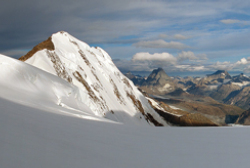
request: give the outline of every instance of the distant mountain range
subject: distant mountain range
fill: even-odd
[[[206,77],[200,78],[196,77],[196,78],[188,76],[189,77],[170,77],[166,74],[162,68],[157,69],[152,71],[148,78],[136,76],[136,80],[131,80],[138,86],[142,89],[146,91],[150,94],[159,95],[164,95],[168,94],[173,95],[176,91],[180,92],[180,88],[184,94],[184,92],[190,94],[204,96],[208,96],[220,102],[233,105],[236,105],[244,109],[249,109],[250,105],[249,100],[247,96],[248,91],[250,88],[250,78],[242,73],[236,76],[231,76],[227,71],[223,70],[219,70],[212,74],[207,75]],[[131,79],[132,73],[129,77],[128,74],[124,74],[129,78]]]
[[[244,109],[246,110],[250,108],[250,77],[243,74],[232,76],[225,70],[219,70],[202,78],[196,77],[169,77],[161,67],[157,69],[153,70],[151,74],[147,77],[142,77],[136,76],[135,85],[136,85],[147,93],[151,95],[164,97],[164,102],[170,103],[169,98],[181,100],[182,101],[182,105],[179,103],[174,103],[188,111],[200,112],[209,115],[221,117],[224,116],[223,119],[219,119],[222,124],[222,120],[227,117],[227,122],[235,122],[235,116],[238,116]],[[129,78],[136,75],[129,74],[131,75],[129,77],[128,74],[124,74]],[[230,118],[233,118],[234,121],[231,121]],[[194,107],[196,103],[197,108]]]

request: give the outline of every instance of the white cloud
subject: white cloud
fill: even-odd
[[[249,62],[246,58],[242,58],[241,60],[236,62],[236,65],[245,65],[249,63]]]
[[[179,61],[192,60],[197,60],[198,59],[193,52],[189,51],[182,51],[182,52],[178,54],[177,58]]]
[[[142,53],[137,53],[133,56],[132,61],[162,61],[167,62],[173,64],[175,64],[177,60],[174,56],[168,53],[155,53],[153,54],[141,52]]]
[[[232,24],[242,22],[240,20],[234,19],[227,19],[223,20],[220,20],[221,23],[228,24]]]
[[[166,48],[177,49],[181,49],[188,48],[188,46],[182,43],[178,42],[170,41],[172,42],[167,42],[163,40],[154,40],[150,41],[141,41],[137,43],[136,43],[133,45],[137,47],[148,48]]]
[[[250,58],[246,59],[247,58],[243,58],[238,61],[234,63],[230,63],[229,61],[221,62],[217,62],[209,66],[208,67],[212,70],[232,70],[243,71],[244,69],[244,72],[247,68],[247,65],[250,64]]]

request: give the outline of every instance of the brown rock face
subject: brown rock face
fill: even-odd
[[[206,117],[214,123],[218,124],[219,125],[227,125],[225,124],[231,123],[231,118],[229,123],[227,118],[227,121],[226,118],[227,117],[231,117],[236,115],[240,115],[244,110],[236,106],[223,104],[216,101],[211,98],[207,97],[197,97],[197,96],[193,98],[191,96],[187,99],[175,99],[171,98],[167,99],[154,98],[160,102],[163,102],[169,105],[172,105],[185,111],[194,114],[199,113]]]
[[[37,52],[44,49],[53,50],[55,49],[54,46],[53,42],[50,40],[53,38],[49,37],[48,39],[35,46],[34,48],[25,55],[19,58],[19,60],[24,62],[25,61],[30,58]]]
[[[217,125],[207,118],[201,114],[197,113],[189,113],[191,114],[187,114],[180,117],[180,125],[183,126],[219,126]]]
[[[166,121],[174,125],[181,126],[218,126],[218,125],[214,123],[210,120],[204,116],[198,113],[189,113],[181,116],[177,116],[171,113],[167,112],[157,109],[155,109]]]
[[[237,124],[250,125],[250,109],[248,109],[248,110],[242,113],[237,120],[236,123]]]
[[[171,108],[166,104],[162,102],[160,102],[154,99],[154,101],[158,103],[158,107],[159,106],[162,108],[157,107],[159,108],[153,106],[152,103],[150,103],[156,112],[168,122],[168,123],[179,126],[219,126],[213,122],[209,119],[201,114],[197,113],[191,113],[178,109],[173,109]]]

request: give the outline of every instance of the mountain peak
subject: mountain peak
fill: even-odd
[[[154,69],[150,75],[149,75],[147,79],[147,83],[150,83],[154,82],[153,83],[167,80],[171,80],[171,79],[165,72],[162,68],[156,68],[158,69]]]
[[[217,70],[215,73],[207,75],[207,77],[215,77],[218,78],[216,77],[222,78],[220,77],[227,79],[231,79],[231,77],[229,73],[225,70]]]
[[[135,122],[135,123],[147,121],[151,123],[149,115],[153,116],[154,119],[162,123],[165,123],[151,107],[139,91],[117,68],[114,64],[110,56],[102,49],[98,47],[92,47],[80,40],[63,31],[61,31],[54,34],[45,41],[36,46],[27,54],[19,59],[20,60],[32,65],[54,75],[55,75],[65,80],[78,88],[79,95],[76,97],[83,102],[98,116],[106,117],[116,121]],[[59,95],[59,100],[61,99]]]
[[[222,73],[227,74],[229,73],[225,70],[217,70],[216,72],[211,75],[224,74]]]
[[[245,81],[245,82],[248,81],[249,83],[250,79],[250,78],[242,73],[238,75],[232,77],[232,81],[234,82],[238,82],[241,83]]]
[[[165,72],[163,68],[159,67],[159,68],[152,70],[156,72],[161,72],[161,71]]]
[[[47,50],[51,51],[55,50],[55,45],[57,44],[63,49],[67,50],[68,48],[69,43],[67,42],[73,43],[75,46],[78,40],[78,42],[81,41],[77,39],[69,34],[68,32],[64,31],[60,31],[58,32],[53,34],[46,40],[42,42],[37,45],[30,51],[25,55],[19,58],[19,60],[24,61],[28,60],[30,58],[36,53],[43,50]],[[80,42],[85,45],[80,47],[82,47],[86,49],[89,49],[90,47],[89,45],[83,42]]]
[[[167,75],[168,76],[164,70],[164,69],[160,67],[158,68],[153,70],[149,76],[152,74],[160,74]]]
[[[151,74],[150,74],[146,80],[146,81],[143,82],[141,86],[142,89],[145,90],[151,94],[163,94],[171,92],[175,89],[175,84],[174,86],[173,80],[172,78],[168,76],[162,68],[157,68],[159,69],[154,69]]]

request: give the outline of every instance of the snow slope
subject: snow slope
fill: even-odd
[[[62,79],[54,75],[48,73],[37,68],[12,58],[6,56],[0,55],[0,97],[23,105],[52,112],[61,114],[86,118],[97,120],[106,120],[100,117],[97,117],[89,107],[81,101],[82,96],[81,90]]]
[[[165,121],[152,109],[148,102],[131,81],[126,78],[117,68],[112,61],[109,55],[105,51],[98,47],[97,48],[91,47],[67,33],[65,32],[59,32],[52,35],[47,41],[40,44],[25,56],[19,59],[23,61],[43,70],[60,77],[69,83],[75,86],[80,90],[79,101],[81,101],[85,104],[98,116],[103,116],[112,120],[124,123],[128,122],[138,124],[145,123],[146,119],[151,124],[150,118],[153,117],[155,121],[163,125],[167,125]]]
[[[187,128],[168,127],[162,128],[130,126],[105,122],[91,121],[91,120],[48,112],[47,109],[35,109],[26,105],[19,104],[0,98],[0,168],[45,168],[78,168],[82,167],[93,168],[126,168],[130,167],[143,168],[150,168],[154,167],[165,168],[194,168],[231,167],[246,168],[249,164],[249,127]]]

